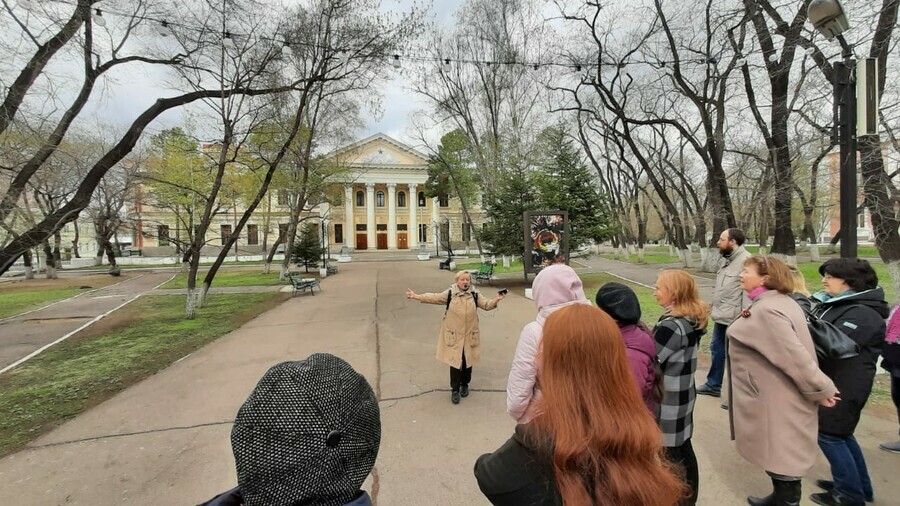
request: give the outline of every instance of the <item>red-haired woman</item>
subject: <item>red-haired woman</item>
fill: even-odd
[[[696,396],[694,377],[697,364],[697,346],[707,326],[708,307],[700,298],[696,283],[691,275],[685,271],[672,269],[660,272],[653,294],[665,311],[652,331],[658,357],[663,373],[663,397],[659,410],[659,422],[667,457],[683,468],[685,478],[690,488],[690,495],[680,504],[691,505],[696,503],[699,487],[699,472],[696,457],[692,447],[693,412]]]
[[[559,309],[547,317],[543,329],[540,380],[542,391],[539,413],[529,424],[518,425],[512,438],[493,453],[480,456],[475,465],[475,475],[482,493],[495,505],[574,506],[610,505],[627,506],[675,506],[687,490],[664,457],[659,430],[636,388],[618,326],[605,312],[587,305],[576,304]]]

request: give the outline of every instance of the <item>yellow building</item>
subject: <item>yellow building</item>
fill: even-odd
[[[347,170],[340,183],[336,183],[328,194],[336,196],[331,203],[320,203],[303,215],[318,228],[324,223],[328,231],[326,239],[331,252],[336,253],[345,247],[348,251],[367,250],[423,250],[429,252],[445,249],[448,237],[455,251],[475,249],[474,228],[482,226],[484,218],[479,202],[469,204],[473,224],[467,224],[457,199],[447,196],[428,198],[425,194],[425,183],[427,179],[427,156],[407,145],[382,134],[377,134],[332,152],[330,156]],[[145,195],[135,207],[137,216],[132,245],[146,256],[170,256],[175,254],[173,241],[179,228],[170,212],[150,206],[152,195]],[[236,246],[240,256],[264,254],[261,237],[268,233],[270,247],[279,229],[286,230],[290,216],[287,200],[275,191],[269,201],[261,203],[242,231]],[[209,228],[203,255],[214,256],[244,211],[239,205],[215,216]]]

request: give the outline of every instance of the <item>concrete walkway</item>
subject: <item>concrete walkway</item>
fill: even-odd
[[[435,340],[443,308],[405,300],[404,290],[439,291],[452,283],[452,273],[438,270],[434,262],[342,263],[340,274],[326,278],[316,296],[299,295],[33,442],[30,447],[0,461],[0,495],[19,505],[91,504],[195,504],[236,483],[229,438],[233,415],[266,369],[279,361],[301,358],[321,350],[343,357],[368,378],[381,399],[383,439],[375,470],[367,485],[380,505],[486,505],[471,473],[476,456],[496,449],[511,435],[514,425],[505,413],[505,382],[520,328],[534,317],[535,308],[516,285],[497,311],[482,314],[483,362],[474,368],[473,394],[456,407],[449,402],[448,368],[434,360]],[[718,407],[718,399],[700,397],[696,406],[694,445],[699,460],[701,480],[700,505],[741,505],[746,495],[767,493],[769,484],[764,473],[739,458],[728,436],[727,413]],[[898,504],[900,484],[895,478],[900,457],[877,450],[878,442],[896,437],[897,422],[865,416],[857,435],[872,472],[879,505]],[[804,484],[804,497],[813,491],[811,479],[827,476],[827,464],[822,456]],[[590,268],[627,275],[623,266],[592,263]],[[493,295],[491,287],[480,287],[484,293]]]

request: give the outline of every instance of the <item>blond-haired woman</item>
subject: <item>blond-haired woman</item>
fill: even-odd
[[[446,292],[418,294],[408,288],[406,292],[406,298],[428,304],[444,305],[446,307],[438,338],[436,359],[450,365],[451,402],[458,405],[461,397],[468,397],[473,366],[478,364],[480,357],[480,334],[477,307],[486,310],[494,310],[505,295],[498,293],[496,297],[489,299],[481,295],[471,284],[471,277],[468,271],[459,271],[455,277],[455,282]]]
[[[682,504],[692,505],[696,503],[699,489],[699,472],[696,458],[691,444],[693,415],[696,392],[694,379],[697,363],[697,350],[700,338],[704,334],[707,325],[708,307],[700,298],[696,282],[690,274],[683,270],[669,269],[659,274],[653,294],[658,303],[666,309],[652,331],[658,359],[662,369],[664,392],[659,413],[659,423],[668,459],[683,468],[685,480],[690,487],[690,494]]]
[[[837,401],[835,385],[819,368],[803,310],[787,295],[802,289],[786,264],[776,258],[753,255],[745,263],[740,276],[741,286],[752,302],[728,328],[731,395],[730,394],[732,430],[738,453],[747,460],[766,471],[773,481],[773,493],[764,498],[748,497],[749,504],[755,506],[798,506],[801,496],[801,478],[814,464],[817,451],[817,405],[834,406]]]

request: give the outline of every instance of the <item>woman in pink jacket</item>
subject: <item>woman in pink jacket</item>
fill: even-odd
[[[540,393],[537,379],[539,367],[538,357],[544,322],[549,315],[560,308],[573,304],[591,304],[585,296],[581,280],[572,268],[563,264],[555,264],[546,267],[536,276],[532,284],[533,297],[538,311],[535,321],[528,323],[521,331],[507,385],[507,413],[520,424],[528,423],[536,414],[534,404]]]

